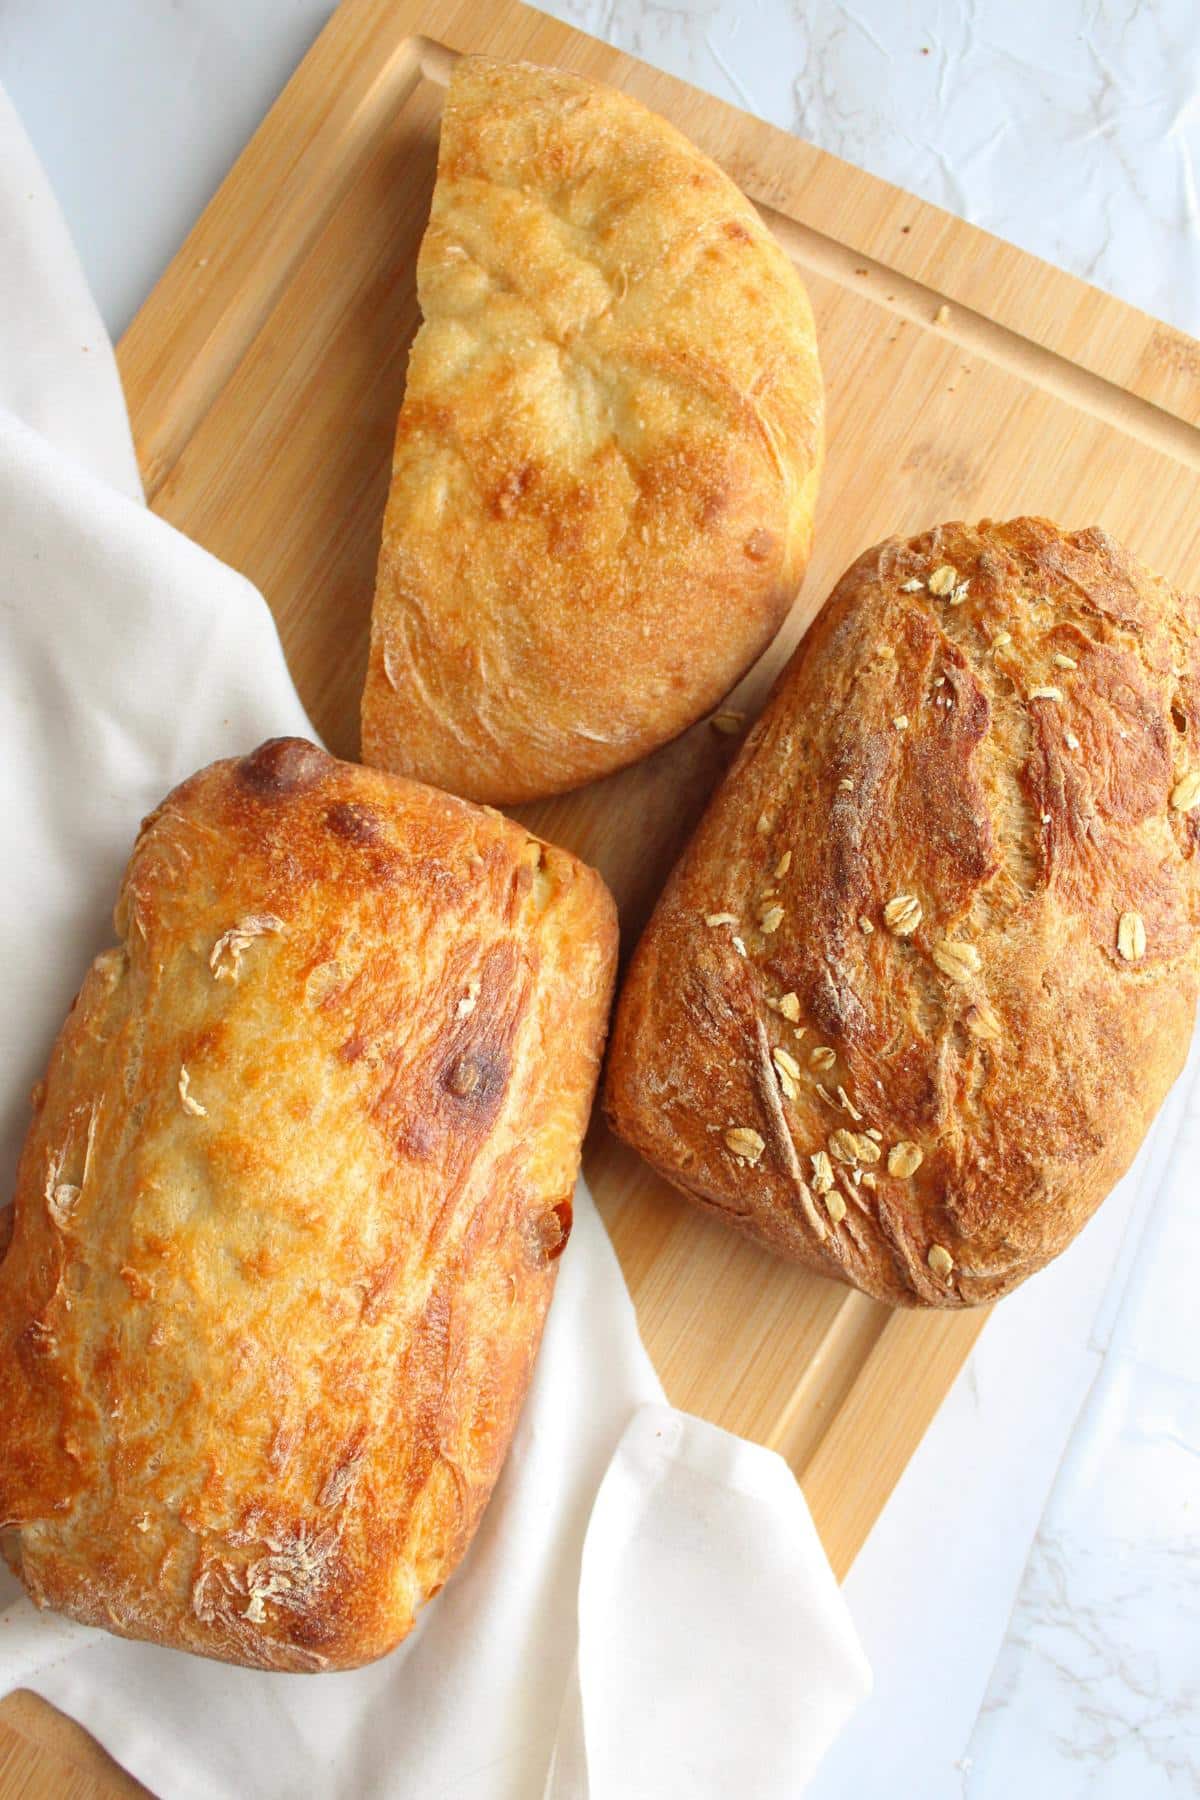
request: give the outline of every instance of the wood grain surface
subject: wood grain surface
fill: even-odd
[[[377,545],[409,344],[416,326],[415,256],[429,207],[445,81],[455,55],[475,49],[569,68],[633,92],[684,130],[742,185],[803,271],[815,306],[829,401],[829,451],[813,565],[788,625],[731,703],[753,715],[780,665],[842,570],[873,541],[950,518],[1046,513],[1068,528],[1103,524],[1180,585],[1200,584],[1200,344],[961,222],[563,25],[505,0],[345,0],[201,218],[124,338],[119,354],[149,500],[156,511],[254,580],[271,604],[301,696],[330,748],[353,757]],[[835,1570],[845,1573],[983,1325],[985,1314],[901,1314],[772,1259],[691,1208],[595,1123],[584,1165],[630,1283],[644,1338],[673,1402],[781,1450],[799,1476]],[[599,865],[619,898],[626,952],[734,746],[702,724],[643,764],[579,792],[524,810],[529,824]],[[0,1798],[142,1793],[84,1733],[30,1695],[0,1705]]]

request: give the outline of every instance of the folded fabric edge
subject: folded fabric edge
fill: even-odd
[[[798,1484],[779,1454],[666,1405],[646,1404],[631,1419],[600,1486],[584,1543],[579,1588],[579,1646],[568,1683],[543,1800],[649,1800],[674,1779],[692,1800],[723,1800],[732,1779],[756,1793],[756,1758],[769,1756],[785,1786],[760,1790],[798,1792],[872,1685],[871,1671]],[[737,1683],[738,1704],[714,1705],[714,1676],[720,1668]]]

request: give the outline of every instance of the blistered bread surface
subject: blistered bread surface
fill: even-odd
[[[187,780],[143,825],[115,911],[119,943],[94,961],[52,1054],[19,1167],[13,1240],[0,1270],[0,1521],[6,1553],[35,1600],[95,1626],[259,1668],[309,1671],[353,1666],[393,1647],[463,1554],[498,1473],[525,1389],[571,1216],[572,1190],[602,1046],[615,957],[614,909],[597,875],[498,816],[413,783],[339,762],[300,740],[275,740],[243,760],[218,763]]]

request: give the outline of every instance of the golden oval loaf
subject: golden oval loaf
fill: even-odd
[[[811,312],[800,277],[741,192],[676,130],[626,95],[560,71],[466,57],[449,82],[430,222],[419,253],[418,292],[424,321],[413,345],[383,528],[363,711],[363,759],[489,802],[512,803],[567,789],[632,762],[683,730],[718,701],[765,648],[790,608],[807,560],[822,451],[822,391]]]
[[[243,760],[217,763],[179,786],[142,827],[115,913],[121,944],[96,958],[55,1047],[20,1163],[12,1243],[0,1270],[0,1524],[6,1555],[36,1601],[96,1626],[253,1667],[300,1671],[351,1667],[393,1648],[463,1554],[498,1474],[526,1385],[570,1221],[572,1192],[605,1030],[617,939],[612,903],[598,875],[498,816],[415,784],[339,762],[301,740],[274,740]]]
[[[952,1306],[996,1299],[1065,1247],[1127,1167],[1188,1050],[1200,970],[1200,601],[1179,596],[1098,530],[1066,535],[1037,518],[951,526],[869,551],[846,575],[795,655],[671,879],[636,953],[615,1022],[605,1099],[612,1127],[675,1184],[769,1246],[893,1303]]]

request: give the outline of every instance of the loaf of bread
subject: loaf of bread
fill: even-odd
[[[605,1098],[613,1128],[677,1186],[768,1246],[895,1304],[957,1306],[996,1299],[1065,1248],[1127,1167],[1188,1051],[1200,970],[1200,601],[1179,596],[1099,530],[1065,534],[1040,519],[950,526],[871,550],[845,576],[783,675],[670,881],[636,954],[615,1022]]]
[[[120,944],[96,958],[52,1054],[19,1167],[13,1240],[0,1270],[0,1542],[33,1598],[89,1624],[248,1666],[297,1671],[350,1668],[392,1648],[461,1558],[493,1486],[515,1424],[571,1219],[573,1185],[604,1037],[617,938],[611,900],[596,874],[496,815],[415,784],[339,762],[306,742],[281,739],[190,778],[143,825],[115,912]]]
[[[383,529],[363,711],[363,759],[488,802],[512,803],[567,789],[638,759],[691,724],[727,692],[775,634],[794,598],[807,559],[822,450],[822,391],[810,305],[794,267],[732,182],[673,128],[629,97],[574,75],[470,57],[458,63],[448,89],[431,217],[418,260],[418,292],[424,320],[413,346]]]

